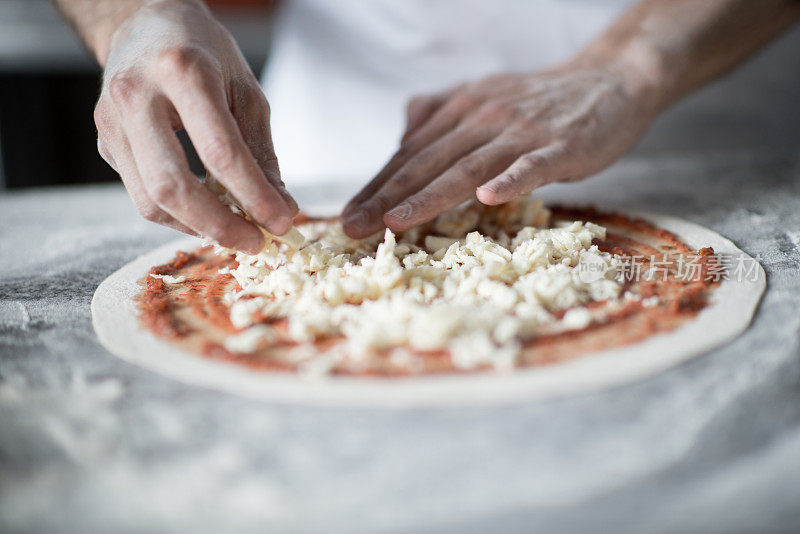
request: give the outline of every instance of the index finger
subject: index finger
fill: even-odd
[[[267,179],[275,187],[292,210],[292,214],[296,215],[298,211],[297,204],[287,189],[281,178],[279,167],[273,144],[269,122],[270,116],[269,106],[265,97],[259,86],[253,80],[253,84],[233,85],[231,99],[231,111],[246,144],[249,150]]]
[[[143,180],[147,194],[160,208],[201,235],[212,238],[224,246],[252,253],[258,252],[263,246],[263,234],[253,225],[231,211],[225,206],[192,175],[180,144],[169,122],[169,104],[162,98],[147,103],[134,95],[137,102],[120,103],[130,112],[123,114],[123,127],[127,135],[138,172]]]
[[[431,220],[440,213],[456,206],[474,194],[475,188],[484,183],[489,178],[496,175],[508,166],[521,151],[521,146],[518,141],[505,139],[501,137],[475,150],[460,160],[430,184],[395,207],[384,216],[384,222],[394,231],[403,231]]]
[[[294,211],[274,185],[265,176],[246,144],[228,105],[222,81],[217,75],[203,67],[202,61],[198,60],[176,69],[174,74],[165,78],[165,90],[176,109],[186,130],[206,168],[220,180],[256,222],[276,235],[282,235],[291,227]]]
[[[454,96],[435,111],[401,146],[386,165],[373,180],[368,183],[357,195],[352,198],[343,211],[343,217],[346,218],[354,214],[361,205],[375,194],[398,171],[412,158],[449,132],[456,128],[466,113],[478,104],[478,97],[462,93]]]

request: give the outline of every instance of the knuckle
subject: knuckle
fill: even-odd
[[[589,148],[586,144],[579,141],[575,141],[557,140],[551,145],[550,150],[551,157],[554,159],[558,159],[571,158],[585,151]]]
[[[251,199],[246,207],[248,213],[256,220],[263,223],[269,220],[278,214],[277,206],[274,206],[269,200],[262,198]]]
[[[399,161],[405,159],[411,155],[411,146],[407,143],[402,143],[392,158],[396,161]]]
[[[508,116],[513,112],[513,108],[509,103],[498,100],[492,100],[481,105],[481,106],[478,112],[478,116],[483,119],[492,120],[500,119]]]
[[[465,175],[470,178],[478,178],[484,175],[486,171],[486,166],[482,157],[472,155],[474,156],[465,157],[458,161],[457,165],[457,169],[460,173]]]
[[[157,67],[162,74],[167,75],[172,75],[185,73],[205,66],[206,58],[205,53],[194,47],[187,46],[167,48],[159,53],[157,59]]]
[[[423,188],[423,189],[411,197],[407,201],[412,208],[412,212],[422,212],[426,206],[438,205],[437,196],[434,192],[427,188]]]
[[[541,120],[537,117],[529,116],[525,116],[515,122],[514,126],[516,131],[522,134],[526,134],[537,130],[541,125]]]
[[[521,165],[525,167],[526,170],[531,171],[545,167],[547,164],[547,159],[542,155],[535,152],[532,152],[521,155],[519,159]]]
[[[218,221],[213,221],[208,223],[207,227],[202,232],[204,235],[213,239],[223,246],[234,247],[238,244],[238,240],[236,239],[236,235],[229,225]]]
[[[515,122],[516,127],[521,130],[526,130],[537,129],[545,127],[548,123],[542,110],[537,109],[533,110],[526,110],[521,112],[518,118]]]
[[[210,167],[212,171],[221,174],[229,170],[235,161],[235,150],[231,142],[220,137],[215,137],[205,145],[199,153],[204,157],[206,165]]]
[[[453,96],[450,101],[451,106],[458,110],[465,110],[473,108],[480,104],[480,100],[477,94],[469,92],[460,92]]]
[[[134,75],[128,71],[120,71],[112,76],[108,83],[108,92],[111,99],[116,106],[128,106],[135,98],[139,91],[139,85]]]
[[[165,174],[156,178],[150,185],[148,189],[148,194],[155,203],[159,206],[172,207],[176,206],[180,203],[180,199],[186,196],[187,191],[182,181],[169,174]]]
[[[395,192],[407,187],[408,182],[412,179],[413,166],[407,165],[393,176],[384,186],[386,190]]]
[[[521,192],[521,189],[527,180],[527,175],[519,169],[508,169],[497,183],[496,192],[501,193],[505,193],[512,192],[517,193]]]
[[[527,150],[532,150],[549,142],[551,138],[550,133],[540,124],[534,121],[530,121],[527,119],[523,119],[515,122],[505,128],[502,134],[504,139],[519,146],[522,151]]]
[[[410,160],[407,165],[409,169],[398,173],[404,180],[409,178],[413,171],[418,171],[428,166],[437,159],[437,155],[434,150],[426,149],[421,151]]]
[[[415,187],[409,183],[411,179],[411,175],[405,174],[397,176],[385,185],[382,189],[376,196],[376,200],[381,210],[386,211],[393,207],[401,200],[413,193]]]
[[[386,193],[378,193],[364,205],[366,211],[376,214],[382,214],[389,210],[395,203],[391,197]]]

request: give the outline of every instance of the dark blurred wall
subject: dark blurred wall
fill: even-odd
[[[96,143],[96,135],[91,113],[96,98],[98,73],[4,73],[0,78],[0,121],[2,144],[4,184],[8,188],[69,183],[115,180],[115,174],[91,149]]]

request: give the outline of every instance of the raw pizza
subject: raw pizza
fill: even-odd
[[[338,219],[297,218],[289,242],[273,241],[257,256],[211,246],[178,253],[171,262],[154,267],[140,282],[139,319],[154,334],[206,358],[234,363],[251,369],[319,375],[365,375],[394,377],[501,370],[563,362],[636,342],[688,322],[707,305],[720,280],[721,265],[711,248],[695,250],[671,233],[642,220],[586,208],[544,207],[540,201],[524,198],[496,208],[470,203],[444,214],[428,224],[396,235],[389,230],[361,241],[347,238]]]

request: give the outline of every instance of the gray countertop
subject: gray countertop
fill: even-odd
[[[800,521],[800,159],[781,155],[741,154],[632,158],[585,183],[547,188],[598,202],[613,201],[683,217],[718,231],[761,260],[768,274],[768,289],[751,329],[733,343],[649,380],[597,394],[500,408],[396,411],[314,408],[253,401],[180,383],[119,361],[100,346],[91,328],[89,305],[94,289],[110,272],[175,235],[139,219],[120,186],[38,190],[0,196],[0,531],[59,532],[405,531],[410,530],[583,532],[798,532]],[[334,187],[296,192],[301,200],[337,194]]]

